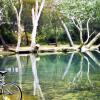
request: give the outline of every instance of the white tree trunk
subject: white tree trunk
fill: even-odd
[[[64,29],[65,29],[65,31],[68,37],[70,46],[73,47],[74,45],[73,41],[70,34],[66,25],[63,21],[63,19],[62,21],[60,17],[60,19],[62,24]]]
[[[37,27],[36,24],[33,28],[32,32],[31,43],[31,50],[36,44],[36,37],[37,31]],[[36,23],[37,23],[37,22],[36,21]]]
[[[82,29],[78,31],[80,31],[80,41],[82,45],[83,43],[83,38],[82,33]]]
[[[87,44],[90,37],[89,25],[90,19],[90,17],[87,21],[87,38],[85,42],[83,43],[86,44]]]
[[[83,36],[82,36],[83,34],[82,34],[82,31],[83,29],[82,29],[82,21],[80,19],[77,19],[77,18],[73,17],[71,19],[74,25],[75,25],[78,30],[79,30],[80,33],[80,42],[81,42],[81,44],[83,44]],[[75,20],[77,21],[75,22]],[[77,22],[77,23],[76,23]]]
[[[20,46],[21,42],[21,29],[20,20],[20,16],[16,16],[17,18],[18,31],[18,37],[17,42],[16,51],[19,51]]]
[[[99,37],[100,39],[100,33],[98,33],[87,45],[86,47],[89,48],[98,40]]]
[[[13,1],[11,0],[10,0],[13,8],[14,8],[14,9],[16,16],[17,21],[18,33],[18,37],[17,41],[16,52],[18,52],[20,47],[21,41],[21,35],[22,29],[21,31],[22,27],[21,29],[21,22],[20,24],[21,20],[21,15],[23,7],[23,2],[24,1],[20,0],[20,7],[19,12],[16,7],[17,6],[15,6]]]
[[[36,37],[38,24],[39,19],[44,6],[45,0],[42,0],[40,7],[39,6],[38,0],[34,1],[36,2],[35,5],[36,6],[32,8],[32,20],[33,26],[31,40],[31,46],[30,44],[31,50],[32,50],[36,43]]]
[[[98,59],[92,54],[94,53],[87,51],[89,52],[86,52],[87,55],[99,66],[100,66],[100,63]]]

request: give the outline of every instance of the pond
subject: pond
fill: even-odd
[[[92,52],[82,53],[72,52],[74,53],[70,53],[62,54],[64,53],[58,54],[39,54],[38,56],[33,54],[18,54],[10,56],[0,56],[0,70],[7,70],[8,72],[6,76],[6,81],[9,82],[15,82],[19,85],[22,90],[23,94],[23,100],[100,100],[100,53],[96,52]],[[15,100],[10,98],[6,100]]]

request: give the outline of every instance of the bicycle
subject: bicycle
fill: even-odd
[[[0,79],[0,93],[2,96],[2,100],[22,100],[22,92],[20,88],[17,84],[13,83],[6,83],[5,80],[5,73],[6,75],[7,71],[0,71],[1,78]]]

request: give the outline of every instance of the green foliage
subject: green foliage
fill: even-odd
[[[91,28],[90,32],[91,31],[95,31],[93,30],[99,31],[100,29],[100,0],[46,0],[46,2],[42,13],[39,21],[38,28],[37,42],[47,42],[45,43],[52,42],[67,42],[67,36],[64,31],[61,25],[59,18],[59,16],[63,18],[64,22],[66,23],[71,34],[73,40],[77,41],[79,37],[78,32],[78,31],[75,26],[73,26],[71,21],[69,19],[74,16],[74,17],[83,21],[83,27],[86,27],[86,22],[89,17],[93,18],[92,20],[91,18],[91,23],[89,24]],[[31,40],[30,36],[32,29],[33,25],[32,27],[31,10],[32,8],[35,3],[35,0],[23,0],[23,9],[21,18],[22,18],[21,22],[23,25],[25,29],[25,31],[29,36],[29,41]],[[2,0],[1,2],[0,0],[0,4],[5,8],[4,13],[4,21],[14,23],[16,23],[16,19],[15,14],[13,11],[13,9],[9,0]],[[14,40],[15,42],[15,38],[11,38],[13,37],[13,34],[11,34],[12,30],[16,30],[12,28],[14,27],[10,28],[12,29],[6,28],[4,34],[10,39],[3,38],[9,42],[10,42]],[[14,0],[15,4],[19,10],[19,0]],[[39,0],[39,5],[41,1],[42,0]],[[84,36],[85,38],[85,34],[83,34]],[[95,18],[95,23],[94,21]]]
[[[11,44],[13,43],[14,45],[16,43],[16,39],[14,35],[11,31],[11,26],[8,24],[4,24],[0,26],[0,30],[1,28],[0,33],[2,35],[6,42],[6,43]]]
[[[94,14],[94,9],[96,2],[96,0],[92,1],[94,0],[63,0],[61,4],[59,5],[60,9],[59,7],[60,10],[63,15],[68,17],[69,18],[73,16],[77,18],[79,18],[83,20],[88,18],[89,17],[93,16]]]

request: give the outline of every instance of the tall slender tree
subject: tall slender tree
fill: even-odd
[[[21,44],[21,35],[22,31],[21,22],[21,17],[23,6],[23,0],[10,0],[11,3],[14,11],[16,15],[16,17],[17,21],[16,19],[17,24],[18,32],[17,44],[16,48],[16,52],[20,50],[19,49]],[[18,6],[19,6],[19,7],[18,8]]]
[[[37,0],[35,0],[35,5],[33,5],[32,12],[32,22],[33,26],[31,40],[31,45],[30,46],[32,51],[33,48],[36,44],[36,38],[37,30],[39,19],[43,9],[45,2],[45,0],[42,0],[40,6],[39,5],[39,1]]]

